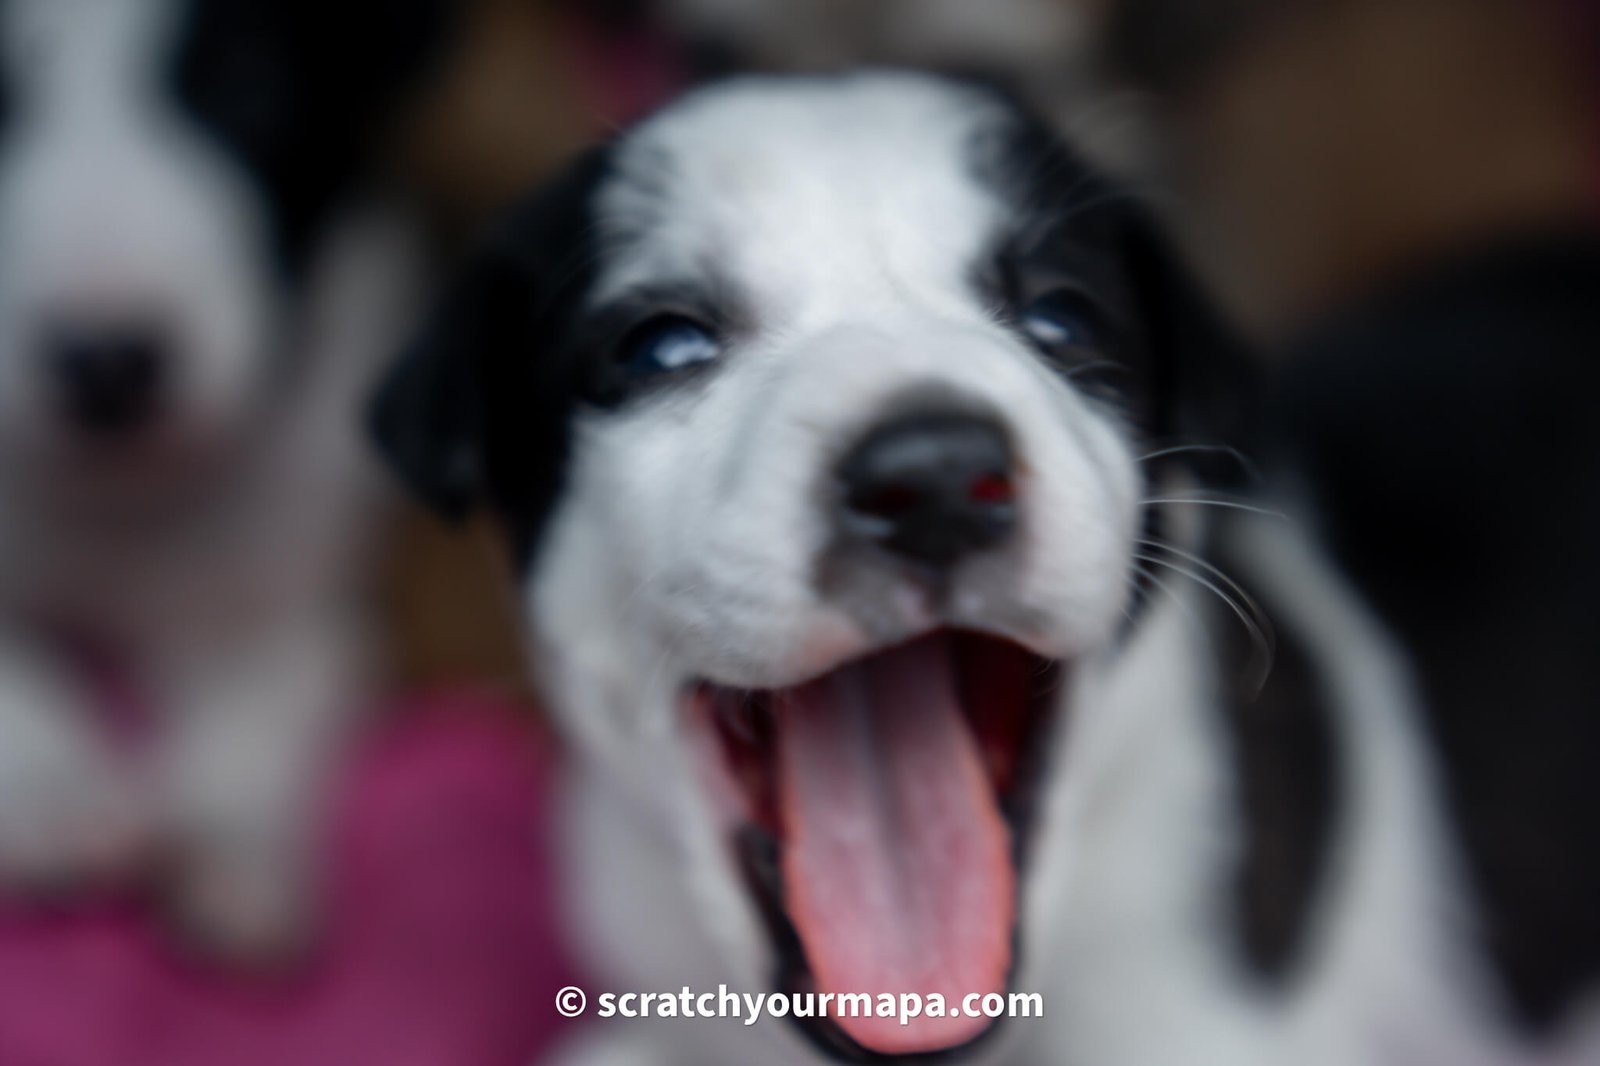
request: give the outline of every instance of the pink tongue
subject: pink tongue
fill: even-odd
[[[787,911],[798,933],[820,993],[880,995],[943,995],[946,1018],[921,1016],[903,1027],[897,1018],[832,1017],[863,1049],[897,1055],[946,1049],[970,1041],[990,1025],[988,1019],[960,1017],[964,997],[1004,991],[1010,967],[1015,888],[1009,835],[973,737],[962,717],[948,638],[935,636],[841,669],[794,692],[779,711],[779,786],[785,837],[782,864]]]

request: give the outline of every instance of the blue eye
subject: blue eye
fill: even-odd
[[[1068,349],[1098,349],[1105,343],[1102,314],[1091,300],[1076,291],[1062,289],[1037,298],[1024,309],[1018,319],[1021,330],[1040,348],[1052,353]]]
[[[687,318],[676,315],[662,315],[649,320],[633,330],[623,342],[618,357],[619,364],[630,378],[637,380],[674,373],[715,361],[722,353],[722,343],[706,328]]]

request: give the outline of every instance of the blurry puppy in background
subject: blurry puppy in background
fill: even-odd
[[[1270,847],[1301,827],[1241,810],[1232,678],[1209,654],[1207,632],[1239,623],[1211,593],[1223,593],[1263,651],[1261,626],[1201,554],[1211,498],[1200,493],[1249,373],[1139,205],[1002,93],[929,75],[884,74],[732,80],[695,93],[590,155],[498,229],[379,397],[376,432],[401,474],[447,515],[488,504],[507,521],[521,563],[541,682],[573,747],[568,832],[575,923],[592,960],[623,989],[815,993],[835,999],[827,1015],[735,1021],[607,1023],[594,1062],[765,1063],[898,1060],[1200,1064],[1358,1063],[1318,1027],[1355,998],[1369,959],[1359,949],[1318,975],[1304,1028],[1264,1008],[1305,922],[1299,894],[1275,890],[1310,862]],[[942,995],[947,1012],[899,1020],[845,1009],[839,996]],[[975,995],[1040,992],[1046,1017],[1002,1023],[968,1014]]]
[[[171,858],[176,915],[212,949],[231,954],[277,949],[299,932],[306,902],[311,807],[321,769],[358,694],[363,660],[351,557],[375,502],[352,414],[375,357],[390,348],[416,295],[416,252],[406,223],[368,194],[379,139],[442,29],[446,4],[427,1],[323,5],[294,0],[2,0],[0,17],[4,109],[0,137],[0,880],[14,890],[71,888],[119,872],[154,847]],[[141,711],[131,753],[108,725],[117,707]]]

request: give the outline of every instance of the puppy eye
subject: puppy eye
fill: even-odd
[[[710,330],[688,318],[677,315],[661,315],[647,321],[628,334],[619,350],[618,363],[628,378],[636,381],[674,373],[715,361],[722,353],[722,344]]]
[[[1061,289],[1043,295],[1026,306],[1018,317],[1019,327],[1030,340],[1047,353],[1054,354],[1069,349],[1101,349],[1106,341],[1103,314],[1089,298],[1073,290]]]

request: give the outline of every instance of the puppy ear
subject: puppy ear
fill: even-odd
[[[495,350],[517,344],[511,305],[519,287],[494,256],[484,254],[463,273],[420,334],[381,383],[371,408],[370,426],[380,451],[406,484],[424,503],[451,520],[460,521],[488,498],[487,362]]]
[[[1241,332],[1230,322],[1153,213],[1145,207],[1134,207],[1125,213],[1124,237],[1134,298],[1146,330],[1157,383],[1158,425],[1179,444],[1216,445],[1219,450],[1187,452],[1184,458],[1206,481],[1226,484],[1240,481],[1249,473],[1223,449],[1245,443],[1253,433],[1263,370]]]
[[[416,342],[400,358],[376,394],[369,422],[380,450],[411,489],[442,515],[458,520],[480,506],[489,506],[507,523],[520,557],[525,555],[558,488],[565,457],[567,421],[577,388],[578,369],[569,341],[574,315],[592,278],[597,260],[592,201],[609,165],[609,148],[590,151],[556,180],[511,212],[470,258]]]

